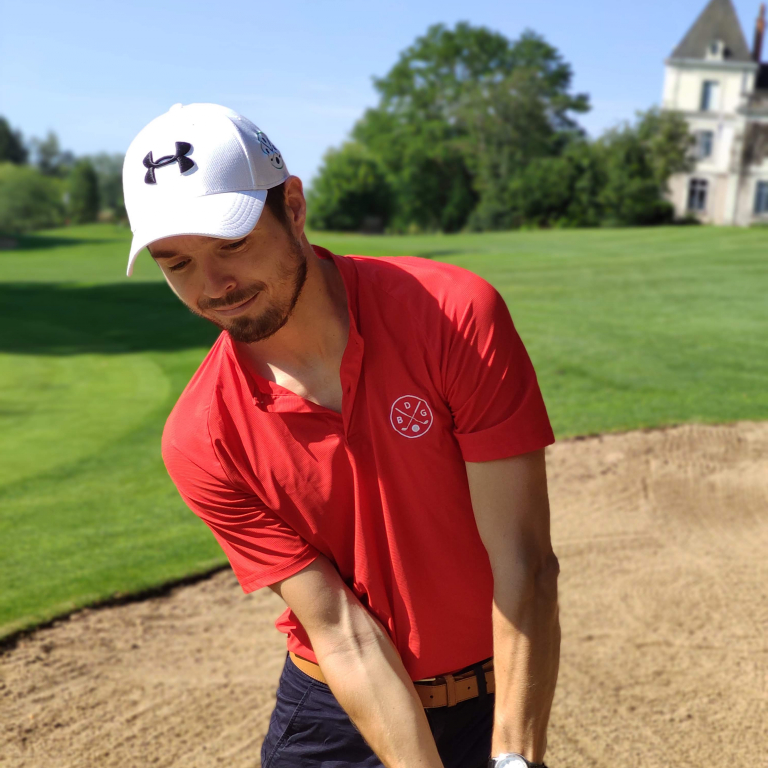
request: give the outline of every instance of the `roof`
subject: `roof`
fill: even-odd
[[[671,59],[705,59],[708,46],[713,40],[722,40],[726,47],[726,61],[751,62],[753,59],[735,9],[731,0],[711,0],[672,54]]]

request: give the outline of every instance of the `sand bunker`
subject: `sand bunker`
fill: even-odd
[[[698,766],[721,760],[743,765],[764,765],[768,751],[768,423],[716,427],[695,426],[564,441],[548,449],[554,545],[561,563],[560,596],[563,639],[560,674],[549,734],[548,762],[555,768]],[[176,588],[167,596],[111,608],[84,611],[24,639],[0,657],[0,766],[139,768],[146,766],[256,768],[284,655],[284,640],[272,626],[282,604],[268,589],[244,597],[229,569],[195,585]]]

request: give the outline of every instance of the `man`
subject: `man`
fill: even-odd
[[[300,179],[289,175],[279,151],[254,124],[221,106],[201,104],[175,107],[149,124],[130,145],[124,164],[125,199],[134,234],[128,270],[146,245],[172,290],[189,309],[219,326],[223,331],[170,414],[163,437],[163,457],[185,503],[213,530],[245,593],[269,585],[289,606],[276,625],[288,638],[288,652],[262,754],[262,767],[347,766],[402,768],[478,768],[487,764],[516,768],[542,763],[559,659],[558,564],[550,543],[544,448],[554,440],[533,369],[501,297],[489,284],[464,269],[415,258],[342,257],[310,244],[304,232],[306,206]]]

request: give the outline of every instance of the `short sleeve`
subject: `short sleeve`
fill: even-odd
[[[231,482],[224,472],[213,451],[201,451],[195,445],[194,460],[178,446],[166,427],[163,439],[163,458],[167,469],[182,498],[188,506],[210,529],[226,555],[243,591],[247,593],[280,581],[300,571],[312,562],[319,553],[275,514],[255,495]]]
[[[554,436],[533,366],[503,299],[492,285],[472,274],[461,286],[461,298],[450,315],[449,340],[443,347],[443,365],[445,394],[454,419],[454,433],[465,461],[477,462],[503,458],[536,450],[553,443]]]

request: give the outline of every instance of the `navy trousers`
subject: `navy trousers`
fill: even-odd
[[[326,684],[316,681],[297,668],[288,656],[278,686],[276,704],[261,751],[262,768],[383,768],[382,764],[361,736]],[[445,768],[485,768],[490,756],[494,698],[492,694],[466,701],[453,706],[425,710],[428,720]]]

